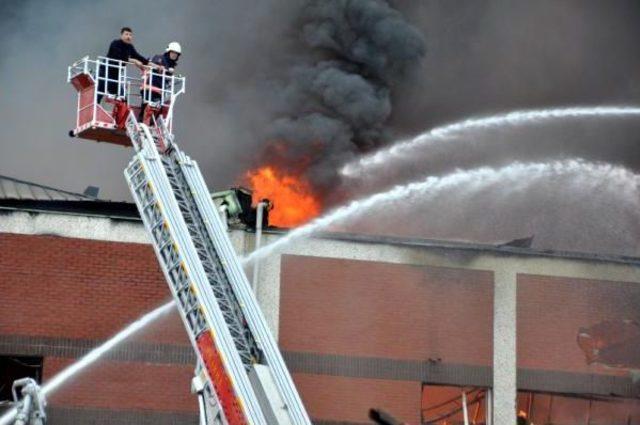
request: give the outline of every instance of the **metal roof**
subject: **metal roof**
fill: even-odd
[[[317,232],[312,236],[316,238],[367,244],[378,244],[413,247],[438,250],[478,253],[492,253],[496,255],[562,258],[578,260],[614,263],[640,266],[640,257],[629,255],[568,251],[549,249],[541,249],[526,247],[511,246],[507,244],[494,244],[465,241],[441,240],[422,238],[399,237],[367,234],[358,234],[343,232]],[[263,232],[285,235],[290,229],[268,228]]]
[[[19,200],[42,201],[92,201],[97,200],[97,198],[77,193],[62,190],[6,176],[0,175],[0,200]]]

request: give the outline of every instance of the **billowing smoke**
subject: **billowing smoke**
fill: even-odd
[[[132,2],[124,0],[0,0],[0,88],[0,173],[80,192],[89,184],[101,186],[104,198],[126,199],[130,196],[121,174],[131,152],[109,145],[72,140],[65,136],[74,122],[74,90],[64,82],[67,64],[87,54],[102,54],[124,24],[134,27],[136,48],[147,56],[160,52],[169,41],[179,40],[185,51],[178,69],[187,76],[187,93],[176,107],[175,127],[179,144],[198,161],[212,191],[230,186],[251,167],[271,161],[308,178],[325,197],[336,189],[345,197],[359,196],[355,187],[336,181],[336,171],[347,161],[377,147],[453,120],[517,109],[583,105],[640,104],[639,2],[583,0],[490,1],[410,0],[369,1],[245,0]],[[490,164],[577,157],[623,165],[637,172],[640,168],[637,120],[578,121],[479,134],[454,146],[443,145],[400,173],[403,180]],[[467,216],[482,217],[482,209],[465,202],[466,217],[435,219],[443,210],[434,205],[408,216],[440,225],[403,222],[414,236],[459,237],[487,241],[535,235],[534,246],[582,248],[565,242],[585,230],[579,219],[566,221],[560,210],[537,208],[567,197],[545,197],[544,185],[538,195],[516,197],[504,205],[492,226],[470,225]],[[597,217],[608,208],[604,202],[583,198],[570,207],[575,217]],[[626,220],[602,220],[615,231],[600,233],[602,251],[609,251],[633,216]],[[366,191],[379,191],[398,182],[391,164]],[[385,233],[401,233],[400,220],[389,220]],[[564,224],[552,233],[553,220]],[[522,223],[539,223],[524,229]],[[635,246],[625,252],[639,252]]]
[[[400,13],[383,0],[311,0],[304,5],[296,22],[296,31],[305,49],[293,62],[279,96],[279,115],[267,129],[267,147],[257,163],[267,162],[307,178],[322,197],[337,182],[336,168],[347,159],[361,152],[369,150],[388,141],[387,123],[392,112],[392,93],[397,82],[407,77],[413,67],[424,57],[426,48],[422,33],[407,22]]]

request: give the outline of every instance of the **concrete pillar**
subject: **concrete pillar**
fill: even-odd
[[[516,294],[517,276],[516,271],[505,269],[494,270],[493,355],[493,425],[512,425],[516,423],[517,376],[516,349]]]
[[[260,306],[271,331],[277,342],[278,338],[279,315],[280,303],[281,254],[277,253],[269,256],[261,261],[259,278],[257,288],[257,299]]]

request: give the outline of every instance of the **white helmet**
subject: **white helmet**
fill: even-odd
[[[172,51],[182,55],[181,46],[178,42],[173,42],[169,43],[166,49],[166,53]]]

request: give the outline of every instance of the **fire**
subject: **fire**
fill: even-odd
[[[246,173],[245,178],[254,192],[252,197],[255,203],[267,197],[273,204],[274,208],[269,214],[269,222],[274,225],[285,227],[294,227],[304,223],[317,216],[320,212],[320,203],[315,197],[308,182],[302,178],[281,172],[270,166],[264,166]]]

